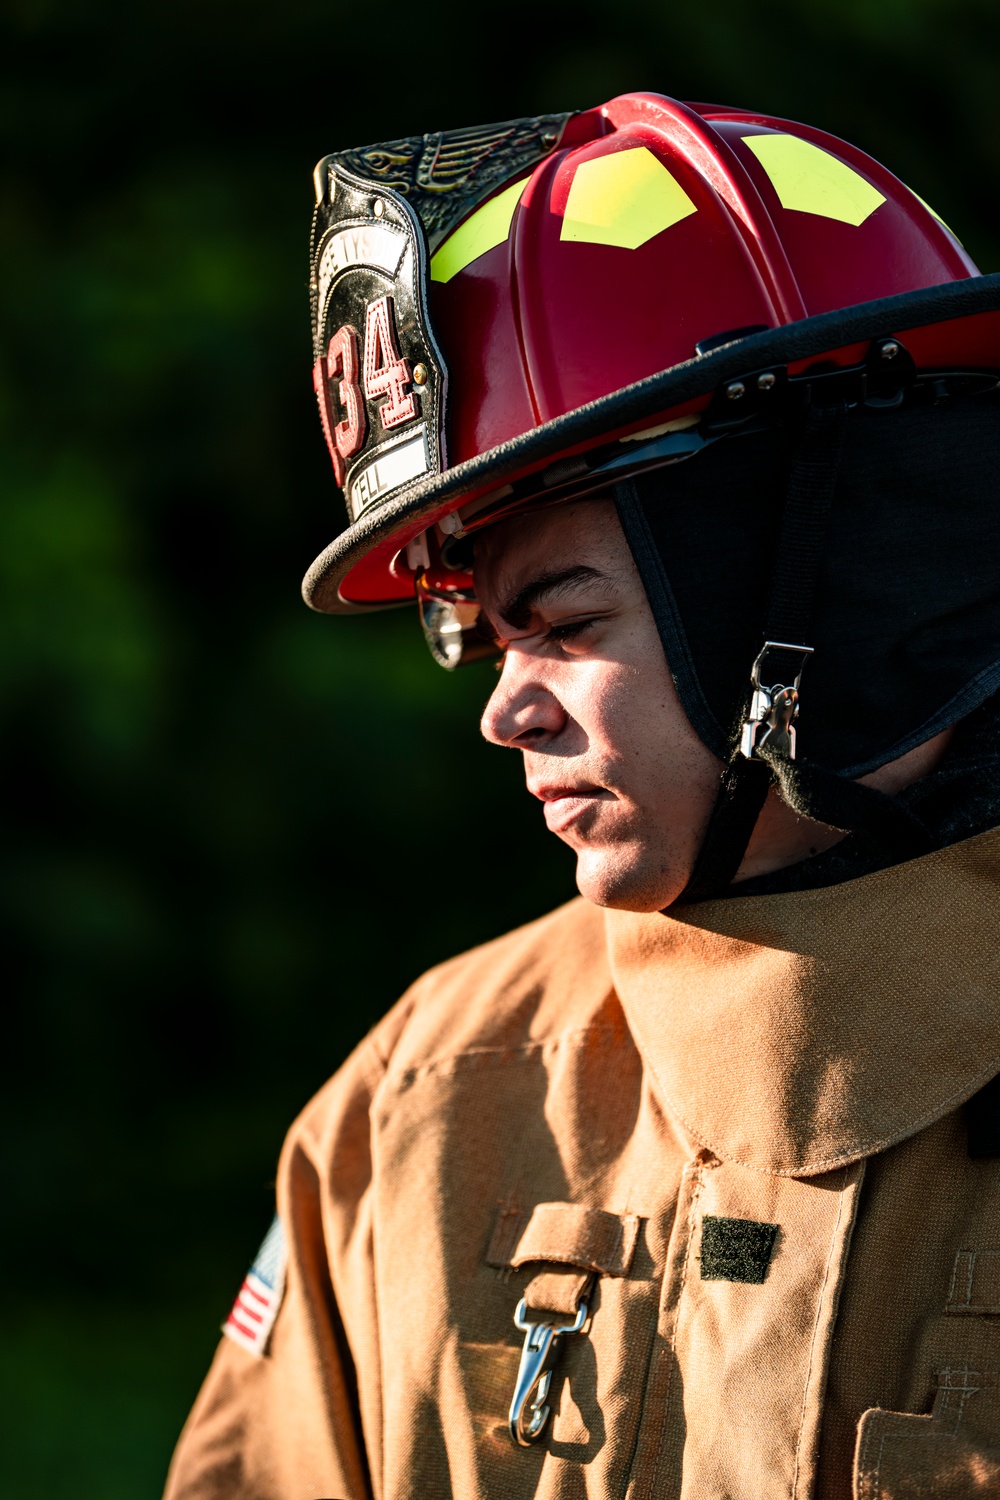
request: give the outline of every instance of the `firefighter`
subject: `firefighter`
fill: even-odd
[[[349,524],[307,573],[306,602],[333,615],[416,600],[431,651],[445,668],[496,654],[501,671],[482,720],[486,737],[519,752],[550,829],[577,852],[580,900],[420,978],[293,1125],[280,1160],[277,1219],[244,1284],[170,1470],[169,1500],[652,1498],[660,1500],[956,1500],[1000,1494],[1000,845],[1000,508],[997,504],[1000,276],[981,276],[949,228],[910,190],[862,152],[813,128],[759,114],[635,93],[588,111],[399,141],[324,158],[317,169],[312,258],[314,389]]]

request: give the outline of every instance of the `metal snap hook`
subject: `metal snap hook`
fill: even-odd
[[[537,1441],[546,1426],[550,1413],[547,1402],[554,1366],[558,1357],[562,1337],[582,1332],[588,1316],[587,1303],[581,1299],[573,1323],[560,1325],[543,1320],[529,1321],[525,1299],[518,1302],[514,1317],[516,1327],[526,1332],[517,1379],[509,1413],[509,1429],[513,1440],[518,1446],[526,1447]]]
[[[767,641],[753,664],[751,679],[753,694],[749,718],[744,722],[740,750],[746,758],[752,759],[758,747],[765,745],[789,760],[796,760],[796,734],[795,723],[799,710],[799,693],[802,671],[814,648],[787,643]],[[779,683],[767,685],[760,680],[771,652],[799,658],[797,671],[792,684]]]

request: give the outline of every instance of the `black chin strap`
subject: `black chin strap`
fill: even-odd
[[[738,870],[771,785],[779,785],[783,799],[800,815],[870,840],[897,860],[914,858],[936,847],[928,829],[916,816],[887,796],[794,756],[799,682],[809,655],[815,596],[848,417],[846,404],[811,405],[791,469],[777,547],[764,645],[752,671],[753,698],[739,738],[723,773],[717,798],[691,879],[678,900],[685,903],[710,898],[730,885]]]
[[[770,767],[783,799],[794,811],[815,821],[853,834],[883,850],[887,850],[898,860],[915,858],[930,852],[937,845],[927,826],[919,817],[892,797],[829,771],[808,761],[790,762],[764,746],[759,753]]]
[[[738,870],[773,780],[770,766],[761,759],[746,759],[737,749],[724,769],[719,790],[691,877],[677,901],[683,903],[707,899],[730,884]]]

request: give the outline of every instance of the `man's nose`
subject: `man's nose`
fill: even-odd
[[[534,747],[559,733],[566,723],[567,714],[551,690],[539,678],[536,661],[508,646],[499,680],[486,706],[481,721],[481,732],[488,741],[503,746],[525,750]]]

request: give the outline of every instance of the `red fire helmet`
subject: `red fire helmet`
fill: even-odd
[[[312,608],[333,613],[393,605],[416,595],[451,608],[453,641],[435,652],[446,666],[459,659],[464,606],[474,609],[464,536],[512,510],[596,491],[641,470],[694,456],[718,435],[766,417],[818,376],[839,372],[869,396],[883,382],[930,381],[939,373],[1000,368],[1000,276],[981,276],[953,233],[916,194],[870,157],[820,130],[753,112],[630,93],[592,110],[410,139],[327,156],[319,165],[312,253],[314,380],[337,482],[343,490],[350,524],[311,566],[302,590]]]

